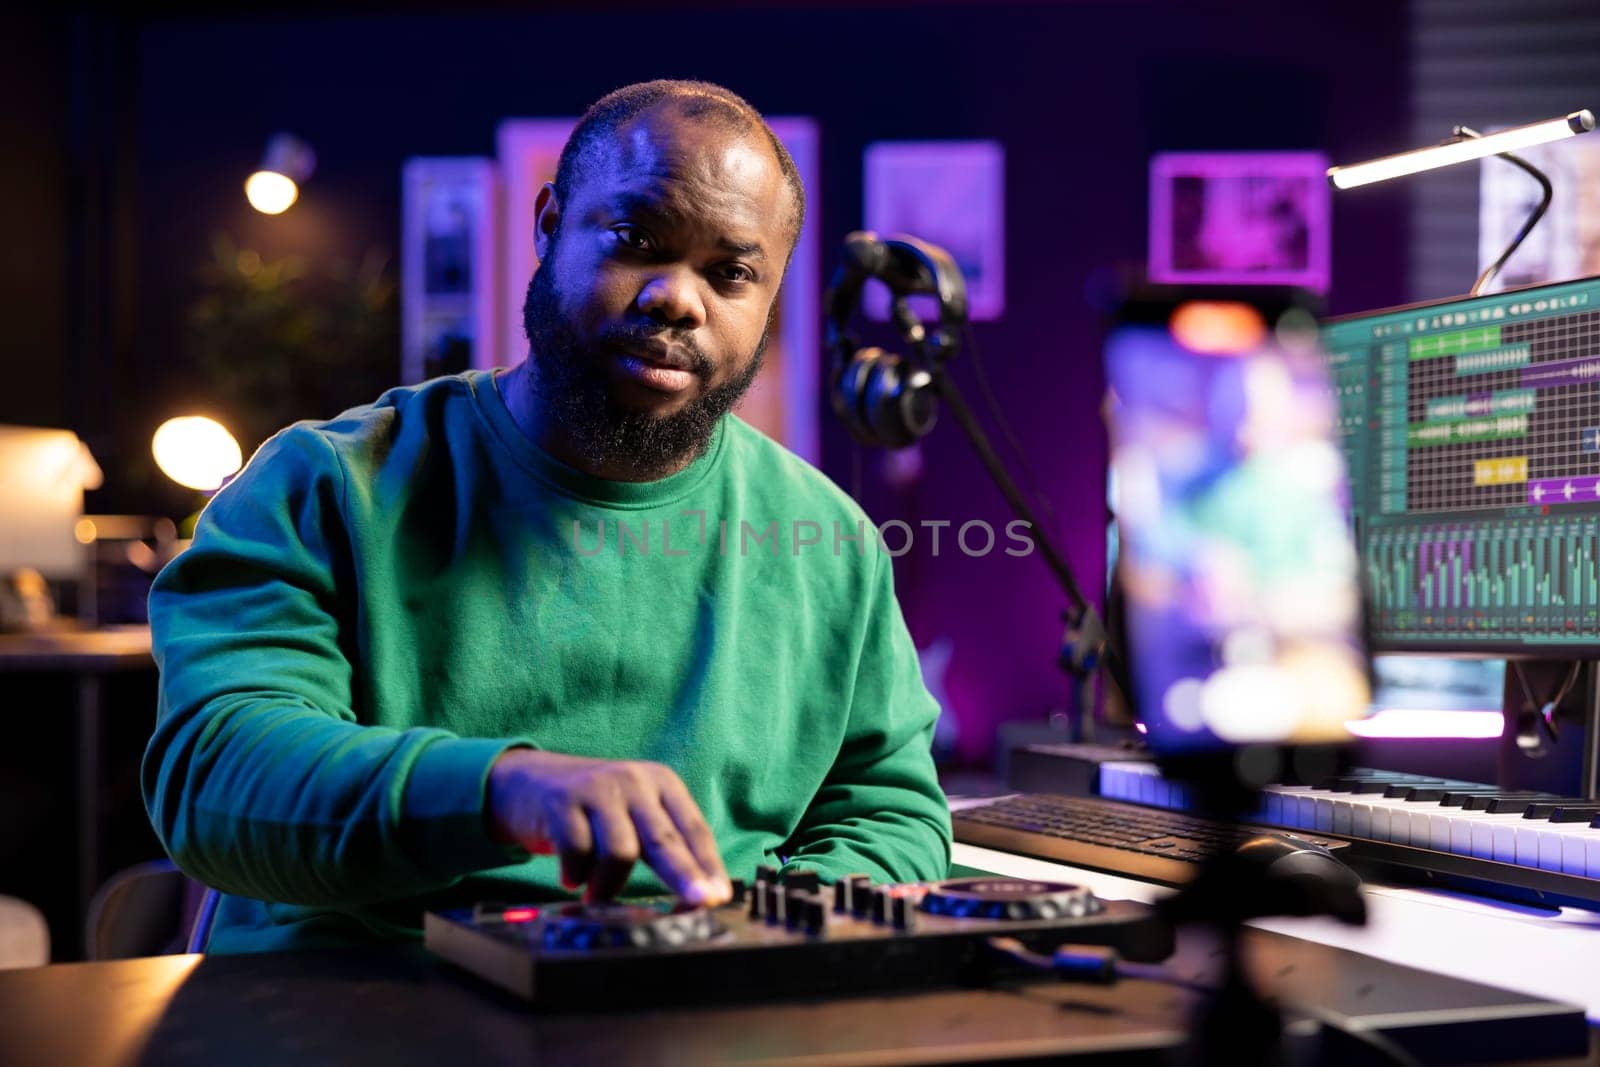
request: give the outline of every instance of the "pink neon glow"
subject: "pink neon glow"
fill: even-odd
[[[1355,736],[1366,738],[1427,738],[1484,739],[1500,737],[1503,731],[1503,717],[1500,711],[1476,710],[1477,711],[1387,708],[1367,719],[1348,722],[1345,727]]]
[[[528,907],[506,909],[502,914],[502,920],[507,923],[517,923],[530,921],[538,916],[539,909]]]

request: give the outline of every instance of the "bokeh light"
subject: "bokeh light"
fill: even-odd
[[[157,429],[152,440],[152,450],[158,466],[172,480],[187,487],[208,492],[216,490],[242,466],[242,452],[236,440],[219,422],[203,416],[184,416],[168,420]]]
[[[245,183],[245,190],[248,200],[255,209],[265,214],[276,215],[288,209],[298,198],[298,188],[295,182],[287,176],[273,171],[262,170],[252,174]]]

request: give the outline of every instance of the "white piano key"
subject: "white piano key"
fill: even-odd
[[[1497,861],[1515,864],[1517,860],[1517,829],[1521,821],[1520,816],[1512,816],[1505,822],[1492,825],[1493,849],[1491,858]]]
[[[1348,798],[1341,795],[1335,797],[1332,802],[1332,820],[1331,831],[1336,834],[1347,835],[1352,834],[1353,814],[1354,805]]]
[[[1360,838],[1370,837],[1372,832],[1372,818],[1370,805],[1352,802],[1351,807],[1351,821],[1350,832],[1352,836]]]

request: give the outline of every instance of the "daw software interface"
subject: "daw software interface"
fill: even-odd
[[[1329,320],[1321,332],[1339,405],[1339,432],[1350,470],[1357,538],[1368,588],[1372,645],[1385,650],[1542,654],[1574,653],[1600,631],[1600,580],[1595,552],[1600,525],[1600,277]]]

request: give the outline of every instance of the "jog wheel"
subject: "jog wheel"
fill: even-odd
[[[1104,907],[1086,886],[1008,878],[975,878],[946,881],[935,884],[921,901],[920,909],[931,914],[955,917],[1012,920],[1028,920],[1084,917],[1100,911]]]
[[[606,948],[653,948],[681,945],[708,940],[722,931],[708,909],[687,907],[666,911],[628,904],[568,904],[547,911],[541,939],[543,946],[550,949],[583,950]]]

